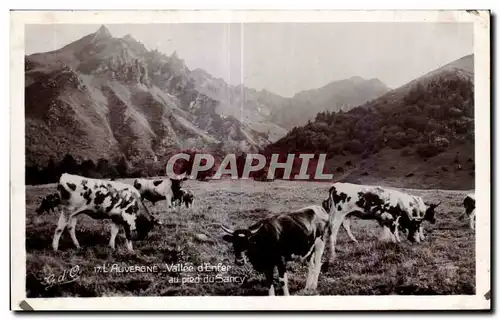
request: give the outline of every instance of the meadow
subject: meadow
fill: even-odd
[[[230,227],[243,227],[271,213],[287,211],[318,203],[327,197],[328,183],[275,180],[271,182],[259,182],[251,180],[221,180],[204,182],[186,181],[183,186],[195,194],[194,208],[167,212],[163,201],[154,206],[146,202],[150,211],[162,213],[163,226],[155,228],[146,239],[134,243],[135,253],[127,252],[123,237],[120,232],[115,252],[107,246],[110,236],[108,224],[83,216],[78,221],[76,233],[82,249],[75,249],[67,231],[62,236],[58,252],[52,251],[51,242],[58,216],[52,212],[38,215],[35,211],[44,195],[55,192],[55,185],[26,186],[26,283],[27,297],[164,296],[232,295],[251,296],[268,295],[263,275],[256,273],[249,264],[239,267],[235,265],[231,246],[222,239],[223,233],[218,224],[223,223]],[[354,220],[351,228],[359,243],[353,243],[341,228],[337,245],[337,257],[334,263],[320,274],[318,288],[313,292],[304,291],[307,263],[295,261],[288,265],[289,288],[291,295],[424,295],[475,294],[475,232],[469,229],[467,220],[460,218],[464,211],[462,203],[467,191],[402,189],[431,202],[443,201],[437,212],[435,225],[425,224],[426,242],[412,244],[402,236],[402,243],[396,244],[378,240],[381,229],[375,222]]]

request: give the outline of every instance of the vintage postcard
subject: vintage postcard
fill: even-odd
[[[11,310],[487,310],[491,309],[490,148],[490,11],[11,11]]]

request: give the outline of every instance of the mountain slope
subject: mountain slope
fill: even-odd
[[[122,38],[114,38],[104,25],[97,31],[52,52],[34,54],[25,57],[25,75],[26,165],[43,166],[51,159],[59,161],[68,153],[79,159],[90,159],[95,161],[101,158],[110,159],[124,156],[132,166],[140,166],[147,162],[162,163],[175,150],[190,148],[228,152],[237,150],[252,151],[284,135],[286,131],[250,109],[247,114],[256,113],[255,118],[247,117],[241,119],[236,115],[220,110],[225,101],[209,93],[194,77],[183,61],[175,52],[169,56],[156,51],[148,51],[145,46],[129,35]],[[239,109],[238,101],[229,101],[227,109]]]
[[[351,78],[332,82],[318,89],[303,91],[295,95],[287,101],[281,103],[282,107],[273,109],[272,120],[286,128],[290,129],[294,127],[306,124],[309,120],[313,120],[316,114],[320,112],[327,111],[333,112],[341,110],[347,111],[356,106],[378,97],[388,92],[389,88],[378,79],[371,79],[367,80],[360,77],[353,77]]]
[[[323,112],[318,114],[313,122],[305,126],[293,129],[283,138],[265,148],[265,153],[311,152],[328,154],[327,171],[338,175],[348,173],[346,181],[383,184],[398,187],[465,189],[474,187],[474,107],[473,56],[467,56],[426,74],[399,88],[395,89],[383,96],[346,112]]]
[[[458,59],[425,74],[394,90],[392,90],[372,101],[368,102],[367,105],[371,105],[377,102],[386,102],[390,103],[401,99],[417,86],[426,86],[436,78],[457,77],[463,78],[465,80],[473,80],[474,74],[474,56],[471,54]]]

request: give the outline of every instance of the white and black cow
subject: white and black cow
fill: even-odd
[[[40,205],[36,210],[36,214],[41,214],[45,212],[49,213],[51,212],[55,212],[55,210],[61,203],[60,198],[58,193],[53,193],[55,194],[50,194],[44,197]]]
[[[285,295],[289,295],[286,267],[287,261],[293,260],[295,256],[301,256],[304,260],[310,256],[308,274],[305,289],[316,289],[321,266],[321,259],[331,231],[328,213],[320,206],[314,205],[289,213],[273,215],[259,221],[247,228],[234,230],[222,225],[222,229],[227,233],[222,239],[232,243],[235,256],[235,265],[244,265],[247,258],[256,271],[264,273],[266,278],[266,284],[269,288],[269,295],[275,295],[274,282],[274,270],[278,268],[279,282]]]
[[[60,237],[67,226],[75,247],[80,248],[75,231],[77,220],[80,214],[85,214],[94,219],[103,220],[111,220],[111,235],[109,246],[115,249],[115,239],[121,226],[125,229],[126,244],[129,251],[133,251],[132,241],[144,239],[152,228],[156,225],[161,224],[155,217],[151,216],[141,200],[139,192],[131,185],[114,181],[100,180],[64,173],[60,178],[57,188],[61,204],[61,212],[53,240],[53,249],[58,251]]]
[[[392,241],[396,242],[400,242],[399,234],[398,230],[400,226],[408,232],[408,239],[413,242],[420,242],[424,236],[421,233],[421,224],[426,216],[430,221],[434,221],[434,210],[439,204],[427,207],[421,197],[409,195],[396,190],[374,186],[367,186],[348,183],[334,183],[329,191],[329,199],[326,200],[331,202],[329,212],[332,216],[333,221],[332,230],[332,241],[329,242],[333,245],[332,251],[335,252],[334,248],[339,227],[345,220],[346,216],[356,217],[361,219],[374,220],[378,222],[384,229],[385,233],[391,236]]]
[[[141,178],[135,179],[133,186],[140,192],[141,198],[149,201],[153,203],[153,206],[156,202],[165,200],[166,202],[167,210],[171,210],[173,207],[173,199],[180,198],[181,182],[187,180],[187,176],[182,178],[176,179],[171,178],[159,179],[154,180]]]
[[[475,228],[475,195],[471,193],[472,194],[467,194],[463,202],[463,205],[465,209],[465,214],[469,219],[469,226],[473,231]]]

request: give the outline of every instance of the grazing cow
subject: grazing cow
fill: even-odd
[[[275,295],[274,284],[274,269],[278,268],[279,284],[283,287],[283,295],[289,295],[286,267],[287,261],[293,260],[293,256],[301,256],[304,260],[310,256],[308,274],[305,289],[316,289],[321,266],[321,260],[325,247],[325,243],[328,239],[331,231],[328,213],[320,206],[314,205],[289,213],[272,215],[259,221],[244,229],[231,230],[222,224],[221,228],[227,233],[222,239],[232,243],[235,256],[235,264],[240,266],[245,264],[247,257],[256,271],[264,273],[266,277],[266,284],[269,288],[269,295]]]
[[[67,226],[72,240],[76,247],[80,248],[75,231],[77,219],[80,214],[85,214],[94,219],[103,220],[111,219],[111,235],[109,246],[115,249],[115,239],[121,226],[125,229],[126,244],[129,251],[133,251],[132,241],[144,239],[152,228],[156,225],[161,224],[155,217],[151,216],[141,200],[139,192],[130,185],[118,182],[86,178],[81,176],[64,173],[61,177],[57,187],[62,207],[61,212],[53,240],[53,249],[57,251],[61,235]]]
[[[57,208],[60,204],[60,198],[58,193],[53,193],[55,194],[50,194],[44,197],[40,205],[36,210],[36,214],[41,214],[45,212],[49,213],[52,212],[50,211],[55,212],[54,208]]]
[[[385,233],[390,235],[393,242],[400,242],[398,228],[401,226],[408,231],[408,239],[412,242],[420,242],[422,238],[420,234],[421,228],[421,224],[426,215],[430,220],[434,219],[434,210],[439,204],[427,207],[421,198],[409,195],[396,190],[384,188],[376,186],[366,186],[347,183],[334,183],[329,191],[330,211],[333,220],[332,227],[332,237],[330,250],[335,254],[335,247],[336,239],[339,227],[344,222],[347,215],[368,220],[376,220],[384,229]]]
[[[465,210],[465,214],[469,219],[469,225],[472,230],[476,229],[475,228],[475,195],[473,194],[467,194],[467,195],[464,200],[463,203]]]
[[[180,189],[177,195],[177,198],[173,198],[172,201],[173,201],[173,205],[180,208],[183,204],[188,208],[192,207],[192,204],[194,200],[194,196],[192,192],[191,192],[187,190]]]
[[[159,201],[166,200],[167,211],[173,208],[173,199],[177,199],[180,198],[181,182],[188,179],[185,177],[180,179],[176,179],[170,178],[154,180],[139,178],[135,180],[133,185],[140,193],[142,200],[146,199],[154,204]]]

